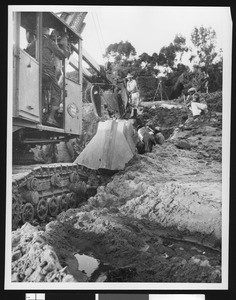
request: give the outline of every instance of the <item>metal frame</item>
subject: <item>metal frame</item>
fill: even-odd
[[[43,111],[42,110],[43,105],[42,92],[42,56],[43,38],[42,29],[44,25],[44,21],[46,21],[49,27],[54,28],[66,29],[73,41],[72,48],[79,60],[73,63],[69,62],[78,75],[78,79],[74,82],[79,85],[82,92],[83,76],[85,76],[82,65],[82,60],[84,60],[97,72],[104,78],[103,70],[99,66],[82,47],[82,37],[74,29],[69,27],[67,23],[62,20],[55,14],[51,12],[32,12],[32,15],[28,19],[27,13],[31,12],[17,12],[13,14],[15,23],[14,32],[15,35],[14,62],[16,62],[16,71],[14,81],[15,86],[19,85],[19,59],[17,59],[17,55],[19,55],[20,45],[20,25],[27,29],[27,27],[34,26],[31,28],[36,29],[36,59],[39,65],[39,119],[36,123],[30,120],[27,120],[21,117],[17,111],[17,107],[19,107],[18,98],[18,89],[14,90],[14,116],[13,126],[15,125],[24,128],[30,128],[35,129],[35,134],[36,136],[38,131],[45,131],[59,133],[65,136],[77,136],[80,134],[71,133],[66,130],[66,121],[67,123],[66,114],[67,114],[65,105],[66,101],[66,77],[65,62],[63,59],[62,73],[63,71],[63,103],[64,107],[63,116],[63,128],[58,128],[42,124]],[[78,95],[78,102],[75,103],[79,106],[83,96]],[[106,84],[111,84],[111,82],[104,77]],[[86,77],[90,77],[89,71]]]
[[[83,60],[82,53],[82,40],[79,40],[78,45],[78,49],[79,53],[78,54],[79,58],[78,65],[79,70],[78,75],[79,75],[78,78],[78,84],[81,85],[81,92],[82,90],[82,73],[83,75],[82,70],[82,58]]]
[[[19,69],[20,45],[20,29],[21,17],[20,13],[16,12],[13,13],[14,25],[14,29],[13,36],[14,34],[15,43],[13,51],[13,65],[15,69],[15,78],[13,75],[14,80],[13,87],[14,88],[13,93],[13,114],[15,117],[19,116]]]
[[[66,115],[65,106],[65,99],[66,95],[65,84],[65,61],[63,60],[63,100],[64,109],[63,116],[63,128],[57,128],[45,125],[42,124],[42,64],[42,50],[43,36],[42,32],[43,24],[43,20],[45,12],[35,12],[36,36],[36,59],[39,64],[39,122],[36,124],[30,121],[20,117],[18,112],[19,106],[18,91],[19,93],[19,62],[20,40],[21,15],[21,13],[23,12],[13,12],[14,24],[14,36],[15,42],[13,58],[14,60],[15,73],[13,88],[14,88],[13,113],[14,120],[13,125],[30,128],[35,128],[35,130],[38,130],[61,133],[65,135],[72,135],[65,131],[65,119]],[[53,13],[47,12],[47,14],[51,14],[55,19],[56,25],[59,21],[66,30],[75,36],[78,42],[79,47],[82,49],[81,42],[82,41],[81,36],[72,29],[56,15]],[[82,54],[80,50],[79,52],[80,58],[77,63],[78,64],[75,70],[78,74],[78,82],[75,83],[82,85],[82,71],[81,73],[82,65],[81,63],[82,59]]]
[[[38,47],[35,48],[38,49],[38,53],[36,53],[36,57],[38,58],[39,64],[39,108],[40,124],[42,124],[42,27],[43,21],[42,12],[38,12],[40,13],[37,13],[37,19],[36,17],[37,23],[37,29],[38,43]]]

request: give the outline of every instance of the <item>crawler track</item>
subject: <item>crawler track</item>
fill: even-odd
[[[70,208],[75,208],[80,203],[96,193],[96,189],[101,183],[101,177],[97,171],[89,169],[78,164],[70,163],[57,164],[53,164],[40,166],[29,166],[25,167],[13,166],[12,195],[12,229],[15,230],[19,226],[27,222],[31,223],[36,219],[39,221],[44,221],[48,216],[55,217],[62,211],[64,211]]]

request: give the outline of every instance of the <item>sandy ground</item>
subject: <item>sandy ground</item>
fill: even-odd
[[[221,282],[221,183],[222,179],[221,150],[221,114],[219,113],[206,122],[200,122],[187,129],[177,128],[163,145],[156,145],[152,153],[147,153],[143,155],[136,155],[126,168],[113,176],[108,184],[99,187],[97,194],[79,207],[63,212],[48,224],[41,224],[34,226],[27,224],[12,233],[12,281],[96,281],[119,282]],[[173,108],[177,113],[179,108],[173,107],[162,107],[162,111],[173,113]],[[83,262],[82,257],[87,264]]]

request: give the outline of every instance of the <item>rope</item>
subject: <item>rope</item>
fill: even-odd
[[[102,57],[103,57],[102,50],[101,42],[99,36],[97,27],[94,19],[93,13],[92,11],[92,16],[93,20],[97,35],[100,49]]]
[[[99,20],[97,13],[95,11],[95,13],[99,27],[100,33],[102,39],[104,50],[106,48],[105,45],[105,44],[102,32]]]

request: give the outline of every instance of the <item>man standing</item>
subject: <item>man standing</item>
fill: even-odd
[[[196,88],[192,87],[188,90],[188,95],[186,99],[185,104],[187,111],[188,118],[191,118],[192,117],[192,113],[190,108],[192,100],[193,100],[193,96],[196,92]]]
[[[56,126],[58,127],[59,125],[55,118],[55,114],[59,107],[61,99],[61,89],[58,84],[57,77],[57,73],[55,65],[56,57],[57,57],[61,60],[65,59],[69,54],[58,47],[58,45],[49,38],[50,30],[47,26],[43,28],[42,53],[42,61],[43,85],[48,82],[50,83],[51,91],[51,110],[48,117],[47,121],[46,121],[48,125]],[[35,55],[36,49],[36,39],[27,47],[26,52],[35,58],[36,54]]]
[[[128,79],[127,86],[127,90],[129,94],[129,100],[131,104],[132,108],[131,117],[136,118],[137,116],[137,108],[139,104],[140,100],[140,97],[136,80],[134,80],[132,75],[128,73],[127,77],[126,78]]]

